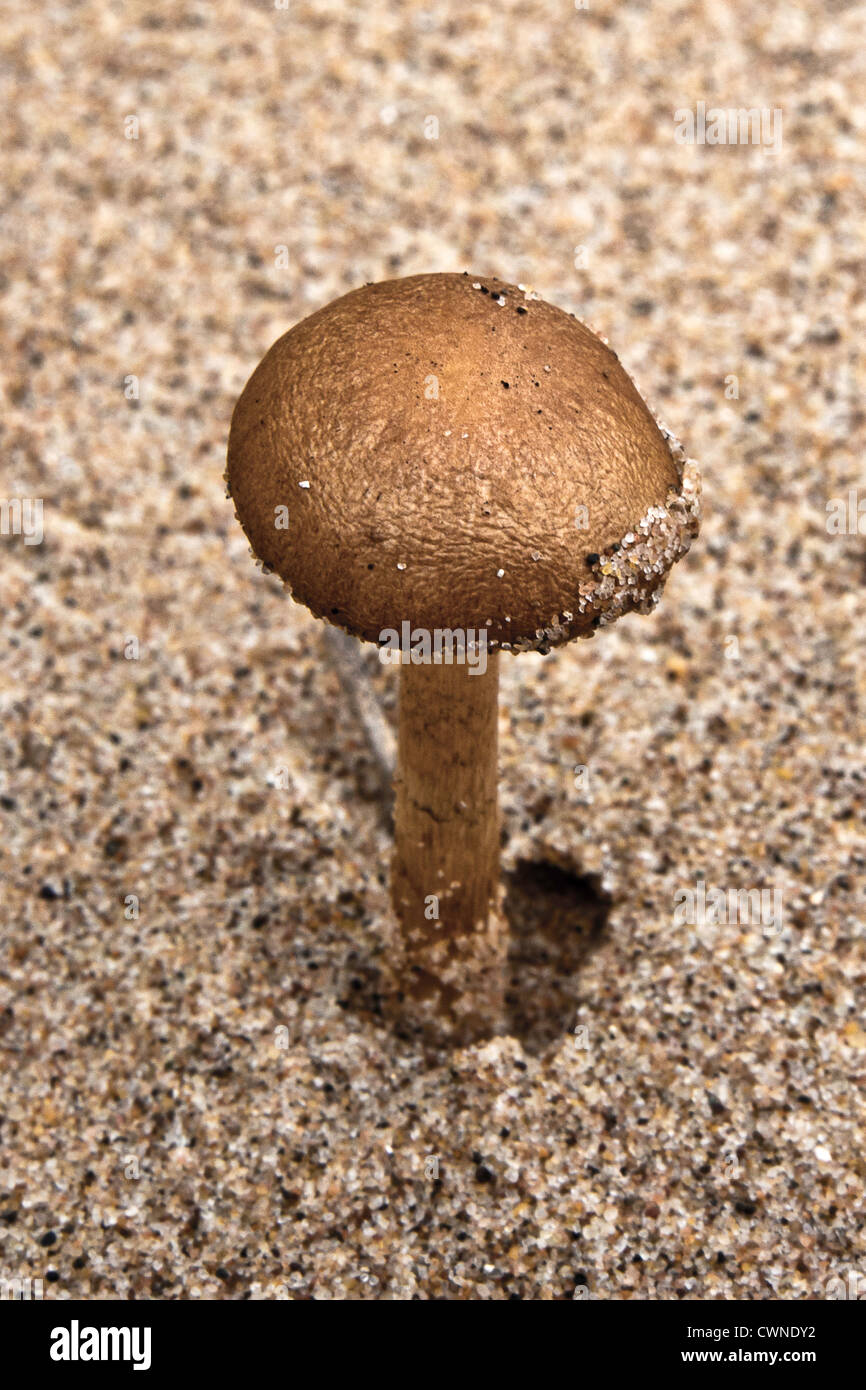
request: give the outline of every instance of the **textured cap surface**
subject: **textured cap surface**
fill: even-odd
[[[437,273],[373,284],[349,293],[300,322],[273,345],[254,372],[235,407],[229,442],[227,478],[238,516],[257,556],[284,579],[297,601],[357,635],[372,641],[408,620],[416,629],[486,629],[491,646],[548,646],[585,633],[600,622],[599,603],[586,601],[597,580],[599,558],[680,488],[683,468],[613,351],[574,317],[495,277]],[[651,569],[649,591],[657,588],[676,553]],[[642,603],[624,601],[620,585],[617,614]]]

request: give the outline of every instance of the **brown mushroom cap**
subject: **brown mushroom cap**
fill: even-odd
[[[299,602],[359,637],[378,642],[389,628],[486,630],[490,646],[542,648],[580,636],[632,607],[646,608],[696,528],[696,499],[682,497],[683,451],[673,450],[614,353],[579,320],[514,285],[468,274],[429,274],[372,284],[353,291],[298,323],[272,346],[250,378],[235,408],[229,440],[227,479],[238,517],[258,558],[281,576]],[[644,545],[661,528],[660,543]]]

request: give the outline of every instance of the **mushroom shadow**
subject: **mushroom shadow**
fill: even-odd
[[[519,1039],[527,1052],[538,1055],[574,1027],[580,970],[591,951],[600,944],[613,902],[597,875],[576,873],[547,861],[522,860],[506,878],[504,908],[510,928],[509,985],[507,990],[508,1032]]]
[[[550,861],[524,859],[504,879],[504,909],[509,929],[509,938],[506,1034],[518,1038],[528,1054],[537,1055],[559,1042],[574,1027],[581,969],[590,955],[602,942],[614,898],[602,888],[600,876],[575,872]],[[355,943],[344,961],[338,1005],[367,1025],[380,1025],[386,1017],[381,970]],[[397,1042],[423,1047],[427,1066],[442,1066],[453,1050],[451,1045],[421,1044],[391,1016],[387,1024]]]

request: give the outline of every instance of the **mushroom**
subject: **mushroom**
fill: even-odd
[[[581,322],[520,286],[469,274],[426,274],[363,286],[298,322],[268,350],[237,401],[231,425],[226,476],[236,513],[256,555],[312,613],[381,648],[382,657],[399,664],[399,718],[391,898],[398,928],[388,961],[403,1020],[428,1036],[466,1042],[504,1029],[508,935],[500,904],[497,751],[499,653],[549,649],[593,633],[628,611],[650,612],[672,564],[686,552],[699,526],[699,476],[673,436],[656,422],[614,352]]]

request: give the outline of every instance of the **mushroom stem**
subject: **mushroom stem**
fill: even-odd
[[[395,815],[395,842],[391,881],[392,904],[401,929],[398,955],[402,957],[398,976],[405,1020],[429,1037],[463,1043],[503,1030],[507,929],[499,908],[499,825],[497,799],[498,651],[488,652],[486,671],[466,664],[401,665]]]

